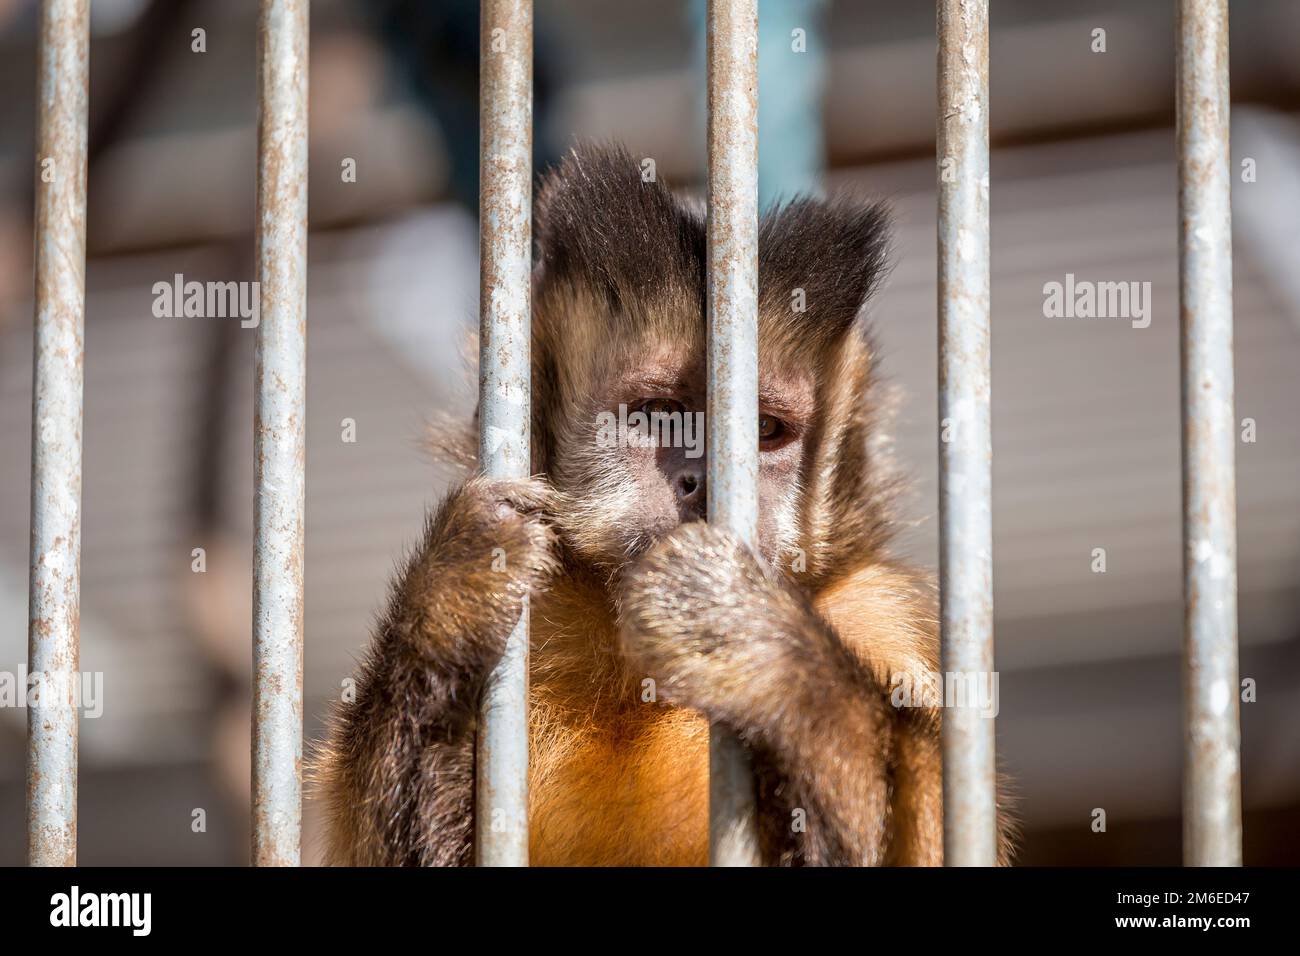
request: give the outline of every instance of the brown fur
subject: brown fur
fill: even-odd
[[[772,864],[936,864],[943,861],[938,709],[893,707],[889,690],[899,675],[922,676],[938,670],[934,600],[924,579],[887,559],[892,483],[880,452],[874,350],[857,317],[884,270],[887,218],[881,207],[852,200],[798,201],[766,215],[760,233],[760,393],[762,408],[788,424],[787,438],[764,449],[760,483],[763,514],[754,550],[711,525],[683,519],[668,480],[691,462],[600,447],[593,438],[596,413],[641,396],[667,393],[692,408],[703,401],[704,223],[661,185],[642,183],[634,160],[618,150],[583,150],[543,182],[538,198],[533,312],[534,472],[547,478],[513,482],[473,480],[449,494],[398,582],[361,673],[355,702],[340,708],[316,768],[330,811],[329,860],[357,864],[466,864],[473,858],[473,744],[478,696],[526,594],[531,594],[530,859],[534,865],[701,865],[707,862],[708,721],[738,733],[753,757],[763,859]],[[795,287],[806,292],[806,312],[789,307]]]

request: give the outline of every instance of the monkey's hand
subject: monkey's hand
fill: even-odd
[[[446,667],[465,675],[484,676],[501,656],[506,640],[520,615],[524,598],[557,569],[556,536],[547,516],[553,492],[547,483],[538,479],[493,479],[480,476],[470,479],[447,497],[437,512],[427,520],[423,541],[394,587],[388,624],[439,668]]]
[[[550,487],[539,480],[498,480],[475,477],[450,494],[426,523],[423,536],[393,586],[389,603],[357,676],[354,700],[340,704],[313,773],[329,809],[329,861],[353,865],[467,865],[472,859],[474,733],[482,690],[520,616],[525,598],[557,567],[555,536],[547,517]]]
[[[656,693],[673,703],[697,709],[746,736],[780,730],[769,725],[805,705],[815,705],[827,691],[858,680],[861,668],[799,590],[764,567],[736,536],[701,521],[680,526],[629,570],[620,595],[621,641],[626,657],[656,681]]]
[[[622,647],[630,662],[656,681],[656,693],[669,702],[694,709],[735,732],[755,756],[764,858],[773,863],[796,855],[805,862],[874,865],[888,859],[891,767],[896,760],[901,718],[867,666],[857,659],[796,586],[764,568],[754,554],[733,536],[700,522],[681,526],[646,554],[626,578],[620,598]],[[792,838],[790,822],[795,811],[806,816],[806,833]]]

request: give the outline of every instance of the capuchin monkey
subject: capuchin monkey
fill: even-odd
[[[764,215],[759,234],[759,520],[754,548],[708,522],[703,440],[655,442],[643,426],[623,434],[608,425],[619,417],[685,421],[706,408],[706,229],[701,215],[658,182],[643,182],[636,160],[620,149],[582,147],[542,179],[536,199],[532,323],[532,472],[530,480],[469,479],[447,495],[398,576],[358,677],[355,700],[338,708],[313,772],[329,813],[327,861],[347,865],[467,865],[473,863],[475,737],[482,691],[527,598],[531,609],[529,851],[532,865],[705,865],[708,860],[708,724],[715,721],[741,738],[753,761],[761,858],[773,865],[935,865],[943,863],[939,701],[912,693],[911,706],[895,706],[896,688],[925,686],[938,669],[935,602],[927,579],[888,558],[892,482],[881,462],[876,356],[861,315],[887,264],[888,216],[883,206],[850,199],[797,199]],[[1009,856],[1009,826],[999,819],[1000,863]]]

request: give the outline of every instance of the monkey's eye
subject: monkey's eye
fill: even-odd
[[[661,398],[647,400],[640,405],[638,410],[649,416],[658,415],[669,415],[684,411],[684,407],[681,403],[671,399]]]
[[[785,434],[785,423],[770,415],[761,415],[759,419],[759,434],[760,442],[769,443],[779,440]]]

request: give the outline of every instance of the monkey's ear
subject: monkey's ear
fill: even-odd
[[[648,296],[672,285],[688,289],[698,285],[702,296],[702,274],[705,240],[703,223],[652,174],[653,165],[645,166],[620,146],[585,144],[578,146],[541,179],[534,204],[534,283],[568,282],[585,284],[615,308],[630,298]]]
[[[760,224],[759,251],[760,307],[774,316],[784,315],[791,333],[825,342],[838,340],[853,324],[887,272],[890,250],[891,214],[887,203],[843,196],[829,199],[799,198],[768,210]]]

